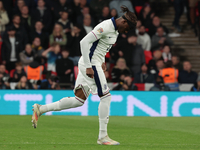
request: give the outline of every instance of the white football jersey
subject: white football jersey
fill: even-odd
[[[96,41],[91,44],[90,47],[90,51],[89,56],[91,64],[92,65],[101,66],[104,61],[105,63],[105,57],[106,53],[110,50],[113,44],[115,44],[116,41],[119,33],[118,32],[116,25],[116,23],[114,17],[110,19],[104,21],[99,24],[91,31],[96,39]],[[84,65],[84,62],[82,56],[81,57],[79,61],[80,64]]]

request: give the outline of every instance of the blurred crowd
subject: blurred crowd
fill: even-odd
[[[120,6],[124,5],[128,7],[130,11],[135,12],[138,18],[136,30],[132,31],[127,34],[120,34],[115,45],[106,56],[106,62],[107,70],[105,73],[108,82],[118,83],[112,90],[138,90],[136,83],[155,83],[151,90],[176,90],[176,84],[181,83],[189,83],[194,84],[193,91],[200,91],[200,80],[196,72],[192,72],[192,67],[189,61],[180,62],[180,58],[176,55],[172,55],[171,50],[173,43],[171,39],[168,35],[170,30],[162,24],[158,15],[152,8],[148,0],[68,0],[0,0],[0,34],[1,38],[0,47],[0,89],[72,89],[76,79],[78,71],[77,67],[79,59],[81,55],[79,42],[83,37],[93,29],[96,25],[104,20],[114,17],[115,19],[121,16]],[[188,8],[188,21],[194,28],[194,23],[193,12],[196,5],[197,1],[193,0],[189,0],[189,4],[185,2],[188,0],[169,0],[170,3],[173,3],[175,10],[175,17],[172,26],[178,31],[182,30],[179,24],[179,20],[185,6]]]

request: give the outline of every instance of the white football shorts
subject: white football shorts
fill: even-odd
[[[88,97],[91,92],[93,95],[97,95],[102,96],[108,93],[109,91],[109,89],[107,85],[107,81],[105,77],[105,75],[101,66],[92,66],[92,67],[94,71],[94,78],[91,78],[86,75],[86,67],[84,65],[80,64],[78,64],[79,71],[78,74],[77,79],[75,85],[74,92],[78,89],[82,89],[86,97]]]

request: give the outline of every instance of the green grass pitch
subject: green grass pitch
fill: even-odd
[[[175,117],[159,118],[161,117],[123,117],[111,116],[108,127],[108,133],[111,138],[120,142],[120,146],[111,146],[97,145],[98,127],[98,117],[96,116],[89,117],[75,116],[40,116],[37,129],[32,128],[31,123],[31,116],[0,116],[0,150],[71,150],[200,150],[200,117],[183,117],[179,118]]]

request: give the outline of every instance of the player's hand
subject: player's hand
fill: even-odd
[[[107,70],[106,64],[104,63],[102,63],[102,68],[104,72]]]
[[[86,75],[91,78],[94,78],[94,72],[92,68],[87,68],[86,71]]]

